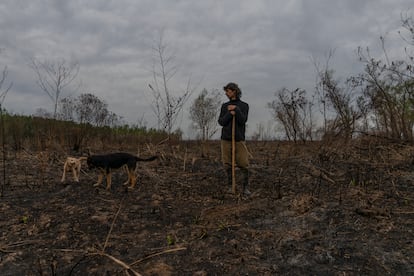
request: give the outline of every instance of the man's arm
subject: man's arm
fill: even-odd
[[[232,120],[232,116],[230,112],[228,111],[227,106],[223,104],[221,108],[221,109],[219,117],[218,122],[221,126],[225,126],[229,124],[230,124],[231,120]]]
[[[247,103],[243,104],[240,105],[235,108],[236,115],[236,119],[238,124],[245,124],[247,121],[248,117],[249,107]]]

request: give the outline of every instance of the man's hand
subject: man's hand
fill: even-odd
[[[231,112],[230,113],[234,116],[236,114],[235,109],[238,107],[235,105],[228,105],[227,109],[229,109],[227,110]]]

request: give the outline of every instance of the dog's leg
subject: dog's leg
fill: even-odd
[[[63,174],[61,180],[61,182],[64,182],[65,180],[65,176],[67,168],[67,163],[66,161],[64,165]]]
[[[124,185],[128,185],[130,182],[130,178],[129,171],[127,166],[123,166],[123,170],[126,170],[124,171],[128,174],[128,178],[127,181],[122,184]]]
[[[79,182],[79,178],[81,169],[81,165],[80,160],[78,164],[77,163],[76,172],[76,181]]]
[[[76,166],[75,168],[76,165],[73,165],[72,167],[72,171],[74,179],[76,182],[79,182],[79,180],[77,176]]]
[[[131,180],[131,186],[128,188],[133,189],[135,187],[136,183],[136,179],[135,172],[131,170],[128,170],[129,179]]]
[[[94,184],[95,187],[100,185],[102,182],[104,174],[105,173],[101,172],[98,177],[98,180],[96,184]]]
[[[106,189],[109,190],[111,189],[111,170],[107,173],[106,178],[107,185]]]

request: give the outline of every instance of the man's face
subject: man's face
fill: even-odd
[[[225,92],[226,96],[231,100],[237,99],[236,98],[236,91],[230,89],[226,89]]]

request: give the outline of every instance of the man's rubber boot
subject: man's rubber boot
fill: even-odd
[[[249,188],[249,172],[247,168],[241,168],[242,180],[243,195],[246,196],[250,196],[251,194],[251,193],[248,188]]]
[[[229,187],[228,190],[229,194],[230,193],[234,192],[232,190],[232,170],[231,168],[227,168],[226,170],[227,178],[227,187]]]

